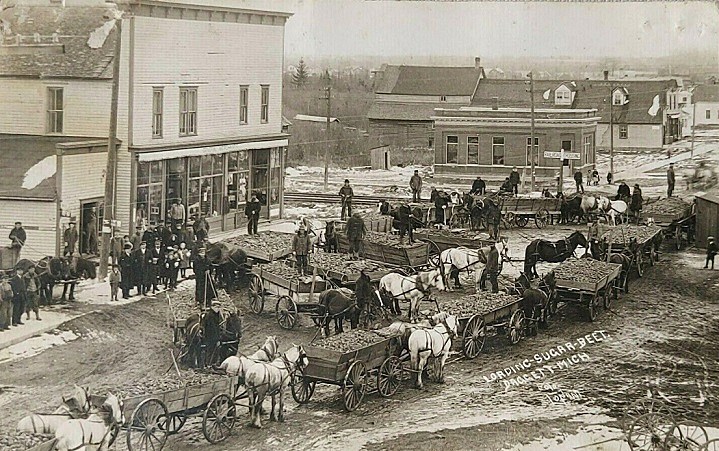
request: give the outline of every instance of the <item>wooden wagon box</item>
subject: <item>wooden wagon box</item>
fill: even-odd
[[[347,371],[352,363],[359,360],[364,363],[367,370],[379,367],[385,359],[389,357],[391,353],[391,344],[392,340],[398,340],[398,337],[390,337],[368,346],[355,350],[344,352],[308,345],[304,347],[308,358],[308,366],[305,368],[304,375],[316,379],[335,383],[344,380]]]
[[[312,282],[308,283],[301,281],[289,280],[266,270],[261,270],[259,274],[263,280],[287,289],[296,293],[310,293],[312,289]],[[316,293],[326,290],[326,281],[315,281],[314,290]]]
[[[355,282],[360,276],[360,272],[344,272],[339,269],[325,268],[311,264],[307,267],[312,271],[316,270],[318,275],[325,278],[333,279],[342,283]],[[382,270],[365,272],[372,282],[378,281],[385,275],[394,271],[394,268],[389,268]]]
[[[421,240],[429,240],[435,243],[441,252],[449,248],[464,247],[475,249],[492,245],[495,243],[493,240],[477,238],[473,239],[457,236],[453,236],[427,230],[414,233],[415,238]]]
[[[374,243],[367,239],[363,241],[364,249],[364,257],[368,259],[383,262],[397,266],[406,266],[419,267],[427,264],[429,247],[428,243],[419,243],[409,247],[398,247],[390,245]],[[349,242],[345,236],[340,235],[338,240],[340,252],[349,252]]]
[[[556,287],[562,289],[569,289],[595,293],[606,286],[608,282],[615,279],[619,276],[622,266],[619,264],[609,263],[605,263],[606,265],[610,265],[614,267],[611,273],[594,282],[586,281],[579,281],[556,279]]]
[[[288,255],[292,254],[292,247],[288,247],[270,253],[266,252],[256,249],[244,249],[248,257],[258,260],[269,262],[277,260],[282,258]]]

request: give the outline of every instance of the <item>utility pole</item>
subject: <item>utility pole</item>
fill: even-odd
[[[613,86],[610,81],[610,94],[609,98],[610,108],[610,168],[609,172],[612,174],[612,181],[614,178],[614,166],[613,162],[614,144],[614,136],[613,129],[614,125],[613,116]]]
[[[530,148],[531,170],[531,191],[534,192],[535,190],[535,157],[534,159],[535,151],[535,110],[534,93],[533,74],[531,71],[529,74],[530,84],[531,116]]]
[[[327,138],[326,142],[324,164],[324,190],[327,191],[328,189],[328,170],[329,162],[330,154],[329,156],[330,138],[331,110],[331,82],[330,75],[328,71],[326,71],[326,79],[327,85],[325,88],[325,96],[322,100],[326,100],[326,134]]]
[[[113,66],[113,73],[111,97],[111,105],[106,169],[103,216],[103,224],[101,224],[102,235],[102,241],[100,251],[99,274],[99,280],[104,281],[108,272],[108,262],[112,232],[112,222],[115,218],[115,182],[117,162],[117,133],[118,111],[119,83],[122,27],[122,18],[116,20],[115,31],[117,35],[115,44]],[[110,233],[105,233],[104,226],[104,221],[110,221]]]
[[[690,155],[692,159],[693,157],[694,152],[695,132],[696,110],[696,103],[695,103],[692,98],[693,107],[692,120],[692,124],[691,145],[691,153]]]

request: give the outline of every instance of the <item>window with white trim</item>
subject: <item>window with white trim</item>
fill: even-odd
[[[267,123],[269,119],[269,91],[270,87],[267,85],[261,85],[261,123]]]
[[[526,137],[526,162],[531,165],[532,159],[534,160],[534,165],[536,166],[538,165],[539,143],[539,137],[534,137],[534,152],[532,152],[531,145],[531,137]]]
[[[492,161],[494,165],[505,165],[505,137],[492,137]]]
[[[618,89],[614,91],[612,101],[614,106],[620,106],[625,104],[625,96],[622,90]]]
[[[458,136],[454,135],[448,135],[446,138],[446,163],[450,163],[455,164],[458,162],[458,153],[459,143]]]
[[[180,117],[179,136],[186,136],[197,135],[197,87],[184,87],[180,89]]]
[[[571,91],[565,86],[563,85],[555,90],[555,104],[562,105],[567,105],[571,104]]]
[[[152,126],[152,138],[162,138],[163,132],[163,101],[164,93],[162,88],[153,88],[153,113]]]
[[[479,136],[467,136],[467,145],[468,155],[467,164],[479,164]]]
[[[248,112],[249,90],[249,86],[240,86],[239,107],[239,117],[241,125],[246,125],[248,122]]]
[[[48,92],[47,127],[48,133],[56,133],[58,134],[63,133],[64,117],[64,92],[63,88],[55,87],[49,87]]]

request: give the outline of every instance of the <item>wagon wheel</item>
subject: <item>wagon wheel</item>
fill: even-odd
[[[616,288],[612,288],[611,286],[607,286],[604,291],[603,302],[604,307],[607,311],[609,309],[612,303],[612,294],[613,290],[616,294]]]
[[[518,227],[522,228],[526,227],[529,222],[529,217],[525,215],[516,215],[515,223],[516,223]]]
[[[127,432],[126,439],[127,446],[130,451],[158,451],[163,448],[168,436],[169,432],[161,426],[163,422],[162,419],[168,417],[168,411],[164,403],[156,398],[148,398],[140,403],[134,410],[131,416]]]
[[[167,430],[168,434],[171,435],[176,434],[184,425],[186,423],[187,417],[181,414],[171,414],[166,418],[161,416],[159,426],[161,430]]]
[[[681,238],[682,234],[681,230],[681,226],[677,225],[675,225],[674,230],[674,234],[675,246],[676,250],[680,250],[681,248]]]
[[[228,438],[236,422],[236,408],[234,402],[229,395],[222,393],[217,395],[209,402],[203,415],[202,426],[203,434],[209,443],[213,444],[221,442]]]
[[[685,451],[700,451],[709,439],[707,431],[700,425],[683,425],[674,424],[671,430],[665,439],[664,446],[667,451]]]
[[[517,309],[512,315],[509,324],[508,337],[511,344],[514,345],[518,343],[521,339],[524,332],[525,326],[525,315],[522,309]]]
[[[400,359],[396,356],[391,356],[383,361],[377,373],[377,390],[382,397],[389,398],[397,392],[401,384],[403,369]]]
[[[631,404],[625,411],[622,420],[622,426],[626,434],[628,434],[633,423],[640,417],[649,413],[656,413],[671,417],[669,410],[663,402],[652,398],[644,397]]]
[[[635,264],[638,276],[642,277],[644,273],[643,262],[643,254],[641,250],[640,250],[636,252],[635,260]]]
[[[262,281],[260,277],[255,274],[251,274],[251,279],[249,285],[249,302],[251,310],[255,313],[259,314],[263,311],[264,307],[264,290]]]
[[[549,316],[553,316],[557,314],[558,308],[558,304],[557,295],[556,291],[550,293],[549,298]]]
[[[486,325],[482,316],[480,315],[473,315],[467,323],[463,332],[463,354],[469,359],[473,359],[478,356],[483,348],[486,338]]]
[[[705,443],[701,449],[703,451],[719,451],[719,438],[708,441],[708,442]]]
[[[549,211],[545,208],[540,208],[536,213],[534,218],[535,226],[540,229],[546,226],[549,221]]]
[[[297,306],[294,300],[285,294],[279,298],[276,305],[276,316],[278,324],[283,328],[289,330],[293,329],[297,322],[298,316],[298,311]]]
[[[660,413],[648,413],[636,419],[632,424],[626,439],[631,450],[636,451],[664,451],[664,442],[665,438],[673,426],[670,418]]]
[[[653,267],[658,260],[658,255],[656,251],[656,246],[654,242],[652,240],[651,245],[649,251],[649,265]]]
[[[590,322],[596,321],[598,314],[598,310],[600,303],[600,295],[596,292],[591,298],[588,303],[587,308],[588,318]]]
[[[314,392],[316,385],[316,381],[312,380],[300,373],[300,374],[295,373],[292,378],[291,389],[292,395],[296,402],[300,404],[305,404],[309,402]]]
[[[367,384],[366,380],[367,376],[365,365],[359,361],[355,361],[348,370],[345,376],[342,388],[342,397],[343,395],[345,409],[350,412],[356,410],[361,403],[366,392],[366,388]]]

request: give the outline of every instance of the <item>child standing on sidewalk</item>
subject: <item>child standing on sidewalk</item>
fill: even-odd
[[[109,280],[111,291],[111,301],[118,301],[118,292],[119,286],[122,280],[122,277],[117,264],[112,264],[112,271],[109,275]]]

